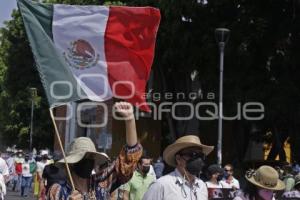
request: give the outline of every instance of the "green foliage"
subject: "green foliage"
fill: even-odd
[[[2,135],[2,143],[9,145],[15,144],[20,147],[25,148],[29,148],[29,139],[31,112],[31,96],[29,88],[34,87],[38,89],[39,96],[35,97],[35,108],[33,136],[34,146],[38,148],[43,147],[52,147],[53,136],[53,132],[49,115],[47,112],[44,112],[48,107],[39,78],[38,74],[34,66],[33,57],[25,33],[22,20],[19,12],[15,10],[12,14],[12,20],[6,22],[5,27],[1,29],[0,61],[0,82],[1,86],[0,103],[0,131]],[[38,138],[43,138],[43,140],[39,140]]]
[[[300,17],[296,11],[300,8],[300,4],[292,0],[282,1],[262,0],[246,1],[236,1],[216,0],[200,1],[172,0],[168,1],[144,0],[126,1],[127,5],[154,6],[160,8],[162,17],[157,43],[155,62],[153,67],[154,73],[154,88],[159,92],[183,92],[188,93],[199,88],[203,93],[212,92],[216,94],[215,102],[218,102],[219,79],[218,62],[218,47],[215,40],[214,33],[215,28],[222,27],[231,29],[230,38],[225,50],[224,93],[224,111],[226,116],[232,116],[236,114],[236,102],[246,103],[252,101],[262,102],[265,107],[265,119],[258,121],[248,121],[244,120],[231,122],[235,126],[247,131],[253,125],[259,125],[262,135],[268,130],[273,130],[272,134],[287,135],[291,138],[294,158],[299,158],[300,140],[299,134],[300,126],[297,119],[300,115],[300,84],[299,79],[300,73],[299,66],[300,62],[299,51]],[[172,119],[168,121],[168,130],[177,137],[187,132],[189,124],[184,122]],[[211,126],[216,127],[216,122],[198,122],[202,126],[195,132],[200,133],[207,127]],[[190,74],[194,71],[198,71],[198,81],[191,81]],[[178,109],[176,113],[183,114],[186,112]],[[207,99],[199,98],[198,101],[206,101]],[[217,129],[209,129],[214,131],[216,136]],[[241,138],[248,138],[240,133]],[[181,100],[174,98],[174,102]]]

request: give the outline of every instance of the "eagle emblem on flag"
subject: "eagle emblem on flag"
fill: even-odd
[[[95,50],[91,44],[87,41],[82,39],[78,39],[78,40],[71,42],[70,45],[71,46],[67,51],[63,53],[64,57],[69,65],[77,69],[83,69],[95,66],[99,60],[99,54],[97,54]]]

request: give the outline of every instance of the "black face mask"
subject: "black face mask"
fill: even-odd
[[[186,170],[191,174],[195,176],[199,177],[199,176],[204,165],[204,160],[203,162],[202,158],[194,158],[196,159],[191,159],[186,162]]]
[[[47,155],[43,155],[42,158],[43,162],[44,161],[48,160],[48,156]]]
[[[150,166],[143,166],[142,168],[142,172],[145,174],[147,174],[149,172],[150,168]]]
[[[94,160],[90,159],[83,159],[77,163],[75,163],[72,167],[72,168],[77,175],[82,178],[90,178],[92,170],[93,170],[94,166]]]

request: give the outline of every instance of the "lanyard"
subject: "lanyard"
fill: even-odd
[[[181,188],[181,193],[183,198],[186,199],[187,199],[188,195],[187,194],[187,190],[186,192],[184,184],[186,183],[186,179],[184,177],[182,178],[177,175],[176,185],[177,183]],[[197,188],[195,186],[197,185],[192,184],[190,188],[189,186],[190,190],[190,197],[191,199],[189,200],[193,200],[194,198],[192,197],[195,197],[195,200],[197,200]],[[179,179],[180,177],[181,181],[180,183]]]

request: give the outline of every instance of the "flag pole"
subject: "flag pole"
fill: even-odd
[[[72,188],[73,192],[75,189],[75,188],[72,176],[70,170],[69,166],[67,162],[65,153],[61,140],[58,130],[56,123],[54,119],[53,110],[53,108],[49,108],[50,113],[53,124],[55,129],[56,137],[57,137],[60,148],[63,155],[65,166],[67,171],[68,177],[70,181]]]

